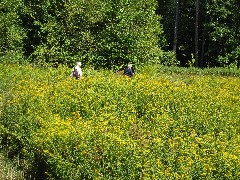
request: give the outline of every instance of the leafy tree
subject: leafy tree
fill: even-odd
[[[155,1],[150,0],[146,1],[142,0],[135,0],[131,1],[121,0],[116,1],[111,1],[111,7],[107,14],[105,21],[105,27],[95,36],[98,42],[97,47],[97,52],[99,56],[103,60],[99,62],[105,62],[108,64],[114,64],[118,65],[123,64],[127,62],[138,63],[142,63],[147,62],[150,60],[157,60],[160,52],[158,46],[159,37],[163,32],[161,29],[159,20],[155,13],[156,5]],[[107,63],[108,59],[111,62]]]
[[[17,59],[21,59],[23,55],[22,52],[23,44],[23,40],[25,36],[25,32],[23,28],[21,26],[19,19],[18,12],[21,6],[22,5],[20,0],[10,0],[12,1],[6,0],[2,0],[0,3],[0,52],[0,56],[5,60],[9,60],[13,61]]]
[[[90,64],[96,66],[112,68],[113,67],[120,66],[129,62],[134,63],[144,63],[150,61],[157,61],[162,52],[159,44],[164,45],[163,31],[159,21],[160,17],[155,12],[158,4],[153,0],[135,0],[131,1],[125,0],[97,0],[93,1],[85,0],[81,1],[75,0],[71,1],[61,0],[24,0],[25,7],[21,14],[21,18],[25,29],[27,29],[27,37],[25,43],[25,50],[27,55],[31,57],[37,63],[45,62],[54,64],[61,63],[70,64],[79,59],[84,64]]]
[[[240,33],[239,35],[240,28],[240,24],[239,20],[240,16],[239,8],[240,6],[240,2],[236,0],[225,0],[227,1],[219,0],[212,0],[207,2],[207,13],[209,21],[207,26],[209,33],[209,44],[206,58],[209,59],[208,64],[211,65],[218,65],[223,66],[232,64],[236,64],[240,56]]]

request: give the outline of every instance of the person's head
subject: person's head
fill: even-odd
[[[132,64],[128,64],[128,68],[132,68]]]
[[[77,62],[76,64],[77,66],[81,66],[81,62]]]

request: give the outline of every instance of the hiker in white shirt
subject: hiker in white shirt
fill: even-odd
[[[82,72],[81,66],[81,62],[77,62],[76,65],[72,70],[72,72],[70,76],[73,78],[74,76],[76,79],[80,79],[81,78],[83,73]]]

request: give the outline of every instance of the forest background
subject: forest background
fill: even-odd
[[[174,65],[204,67],[214,67],[239,66],[240,43],[240,37],[239,33],[240,27],[240,3],[236,0],[205,0],[201,1],[197,0],[182,1],[176,0],[82,0],[1,0],[0,5],[0,62],[29,62],[41,65],[47,63],[51,65],[58,66],[59,64],[72,65],[77,61],[82,61],[84,65],[92,66],[100,68],[105,68],[118,69],[130,62],[137,65],[148,63],[159,63],[165,65]]]

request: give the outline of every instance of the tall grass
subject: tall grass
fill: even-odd
[[[12,161],[5,157],[4,153],[0,153],[0,179],[5,180],[23,180],[25,179],[23,171],[22,171],[17,167],[19,167],[18,164],[14,164],[13,161]],[[17,160],[16,161],[17,163]]]
[[[205,75],[222,76],[239,77],[240,77],[240,69],[239,69],[235,67],[224,67],[226,68],[220,67],[210,68],[206,68],[200,69],[202,68],[188,67],[189,68],[184,67],[180,67],[174,66],[176,67],[158,66],[153,67],[158,69],[157,72],[160,73],[174,74],[181,75]]]

